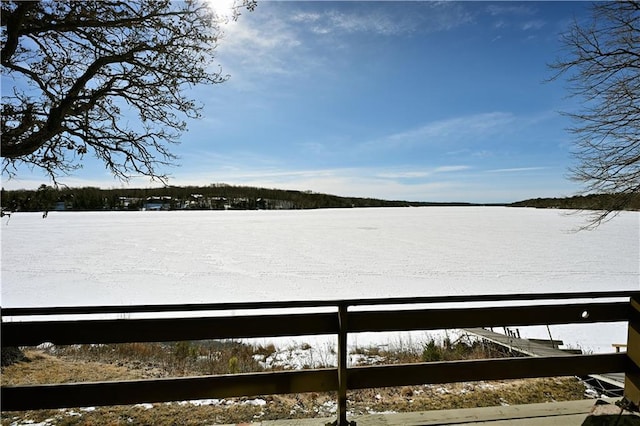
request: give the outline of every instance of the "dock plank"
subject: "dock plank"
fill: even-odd
[[[567,356],[569,354],[561,350],[553,348],[547,345],[526,339],[506,335],[482,328],[465,328],[464,331],[468,334],[476,336],[527,356],[537,357],[560,356]]]

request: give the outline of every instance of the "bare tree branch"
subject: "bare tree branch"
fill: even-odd
[[[3,74],[16,82],[12,94],[2,94],[1,151],[3,159],[3,173],[13,176],[19,164],[25,164],[45,170],[53,180],[80,167],[83,156],[89,154],[98,157],[114,175],[122,179],[139,174],[165,180],[159,169],[177,159],[169,149],[186,129],[185,118],[198,118],[200,107],[186,96],[185,88],[201,84],[220,84],[228,78],[213,64],[215,48],[222,34],[219,19],[204,0],[173,2],[169,0],[109,0],[84,2],[68,0],[64,1],[2,1],[1,61]],[[254,9],[256,0],[241,0],[235,7],[235,18],[242,8]],[[130,120],[131,111],[138,116],[138,121]],[[123,120],[126,109],[128,120]]]
[[[575,136],[575,148],[573,155],[577,163],[570,171],[572,179],[584,185],[583,193],[602,193],[619,194],[614,205],[608,206],[594,215],[591,225],[596,225],[613,216],[628,203],[632,195],[640,192],[640,1],[634,0],[595,3],[592,7],[593,21],[588,25],[580,25],[576,21],[562,39],[566,54],[549,66],[556,72],[552,79],[567,76],[569,95],[582,99],[582,107],[580,111],[563,113],[573,119],[574,125],[568,130]]]

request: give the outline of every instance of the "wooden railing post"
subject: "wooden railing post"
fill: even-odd
[[[347,312],[348,306],[340,303],[338,312],[339,318],[338,347],[338,413],[337,426],[344,426],[349,425],[346,417],[347,413],[347,355],[348,351],[347,346],[347,339],[348,335],[347,330]]]
[[[640,294],[634,294],[630,300],[631,308],[628,328],[627,351],[627,355],[630,361],[629,366],[625,374],[625,381],[624,396],[627,402],[631,404],[633,408],[637,410],[640,405]]]

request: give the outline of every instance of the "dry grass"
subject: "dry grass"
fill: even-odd
[[[555,378],[516,380],[484,382],[471,382],[437,385],[407,386],[399,388],[368,389],[356,392],[350,392],[348,396],[355,414],[365,414],[369,411],[381,412],[388,411],[402,412],[509,405],[584,399],[584,385],[576,379],[568,378]]]
[[[2,385],[148,378],[187,374],[214,374],[243,371],[259,371],[263,368],[255,360],[255,354],[266,358],[277,352],[272,345],[254,347],[236,342],[201,342],[186,344],[143,344],[55,347],[44,350],[31,350],[26,353],[31,362],[22,362],[2,368]],[[108,425],[131,424],[158,425],[194,425],[224,423],[235,423],[288,418],[335,417],[335,393],[308,393],[300,394],[267,396],[256,398],[231,398],[210,401],[205,405],[197,405],[189,402],[163,403],[149,405],[100,407],[92,409],[47,410],[3,413],[2,425],[35,423],[67,425]],[[393,411],[397,412],[504,405],[583,399],[585,388],[576,378],[550,378],[540,379],[411,386],[353,391],[348,393],[350,415]],[[356,352],[374,359],[385,359],[385,363],[422,361],[434,349],[427,346],[406,345],[402,348],[361,348]],[[447,351],[458,356],[480,356],[474,348],[452,350],[453,346]]]
[[[24,353],[30,361],[17,363],[8,367],[2,367],[2,385],[22,385],[52,383],[65,383],[110,380],[116,380],[137,379],[149,377],[140,371],[107,363],[82,360],[73,361],[51,355],[39,350],[28,350]]]
[[[411,341],[398,340],[383,346],[370,346],[357,348],[351,352],[356,358],[356,365],[389,364],[443,361],[496,358],[507,356],[506,349],[501,346],[474,340],[469,340],[466,335],[453,342],[447,337],[440,342],[432,339],[422,344],[416,344]]]
[[[229,340],[227,341],[213,341],[162,343],[131,343],[121,344],[56,346],[50,348],[46,351],[57,356],[76,361],[82,361],[86,360],[104,362],[139,370],[145,370],[147,377],[161,377],[182,376],[196,374],[206,375],[211,374],[226,374],[262,371],[263,369],[253,355],[266,352],[269,348],[256,347],[237,341]]]

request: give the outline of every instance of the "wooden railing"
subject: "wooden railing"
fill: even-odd
[[[347,390],[366,388],[471,381],[597,374],[625,372],[625,397],[629,404],[637,407],[640,400],[640,292],[610,292],[497,295],[248,303],[34,308],[7,308],[2,310],[1,346],[35,346],[47,342],[60,345],[96,343],[159,342],[214,339],[318,335],[336,335],[338,342],[338,364],[336,368],[126,381],[7,386],[1,388],[2,411],[127,404],[289,393],[337,391],[339,425],[347,424]],[[458,328],[593,323],[598,322],[629,322],[628,352],[620,353],[521,358],[512,358],[351,367],[347,365],[347,338],[349,333],[450,329]],[[122,318],[138,315],[151,316],[172,313],[172,318]],[[235,315],[231,312],[238,310],[256,313]],[[292,308],[303,313],[281,313]],[[109,315],[118,315],[117,319],[104,319]]]

